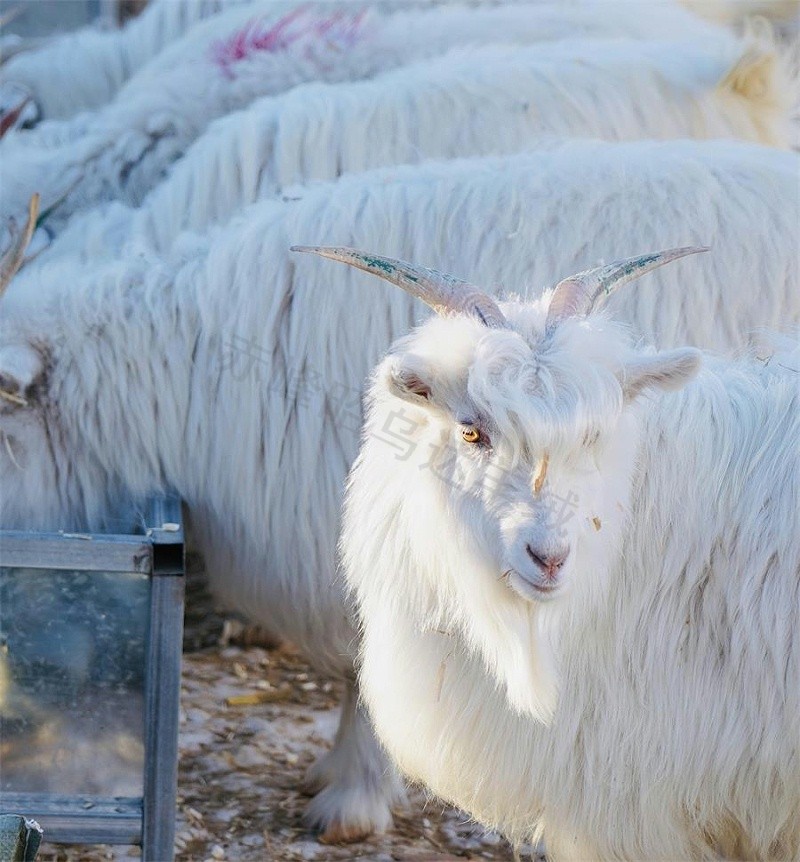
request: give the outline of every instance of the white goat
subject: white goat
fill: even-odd
[[[110,198],[136,204],[214,118],[249,104],[256,97],[280,93],[308,80],[342,81],[365,78],[413,60],[440,55],[451,47],[491,43],[526,44],[569,37],[610,35],[676,37],[689,32],[712,43],[732,38],[723,30],[703,22],[676,6],[649,3],[646,14],[632,16],[627,3],[565,6],[513,4],[484,8],[449,6],[390,13],[359,5],[331,8],[303,5],[280,17],[263,2],[233,10],[197,25],[187,37],[167,47],[120,91],[115,99],[81,128],[82,135],[55,149],[25,146],[25,132],[6,135],[9,167],[3,198],[3,214],[20,215],[32,191],[46,191],[45,206],[69,188],[70,192],[48,224],[55,231],[72,212]]]
[[[36,105],[39,117],[50,119],[68,118],[81,111],[98,108],[109,101],[131,75],[162,50],[166,45],[185,34],[195,23],[233,5],[243,5],[253,0],[152,0],[140,15],[133,19],[122,30],[104,30],[91,26],[46,42],[29,51],[19,51],[26,45],[23,40],[16,53],[3,63],[0,77],[4,84],[11,83],[25,88]]]
[[[217,121],[187,152],[167,178],[148,195],[138,211],[119,206],[74,219],[51,249],[53,255],[83,251],[87,261],[118,252],[130,237],[165,253],[182,229],[200,230],[224,221],[245,204],[276,195],[289,186],[311,180],[335,179],[339,174],[433,158],[514,153],[531,147],[543,135],[586,136],[609,140],[682,137],[739,137],[787,147],[789,109],[785,99],[793,89],[776,53],[733,42],[702,47],[695,43],[581,40],[522,48],[489,47],[462,51],[379,76],[373,81],[334,85],[309,83],[280,96],[261,99],[247,109]],[[392,129],[391,134],[375,135],[377,128]],[[658,103],[658,111],[641,107]]]
[[[798,155],[734,142],[609,144],[574,142],[521,157],[408,167],[355,176],[305,191],[298,201],[260,203],[206,238],[183,237],[166,264],[145,253],[90,270],[69,257],[20,275],[4,299],[0,327],[0,473],[4,526],[48,529],[90,528],[121,499],[170,486],[182,497],[219,597],[298,644],[314,662],[331,672],[350,673],[354,643],[343,597],[332,570],[342,483],[356,452],[361,421],[358,382],[417,313],[409,297],[388,295],[380,305],[371,302],[371,285],[339,273],[349,301],[309,259],[296,263],[287,246],[322,235],[344,244],[387,245],[393,252],[460,267],[475,278],[536,285],[611,251],[707,238],[719,253],[698,263],[704,290],[685,289],[677,266],[640,295],[620,296],[627,319],[664,338],[738,345],[753,327],[798,318],[798,264],[792,235],[800,215],[794,186]],[[351,692],[335,750],[312,778],[328,785],[312,802],[311,817],[338,835],[385,827],[396,788],[384,775],[385,764]]]
[[[598,297],[658,264],[659,254],[632,259],[569,279],[534,303],[496,303],[471,285],[389,259],[340,250],[321,250],[402,286],[444,314],[396,343],[373,377],[362,448],[348,484],[342,539],[343,564],[362,619],[362,691],[382,741],[406,774],[518,841],[544,837],[552,860],[753,859],[797,860],[800,851],[800,349],[793,360],[709,362],[694,383],[702,354],[687,348],[655,353],[633,347],[629,334],[604,315],[590,312]],[[554,709],[553,667],[561,687]]]

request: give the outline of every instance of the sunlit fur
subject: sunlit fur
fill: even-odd
[[[277,97],[267,97],[211,125],[137,210],[125,206],[103,207],[74,219],[45,255],[82,254],[89,261],[117,254],[132,236],[162,252],[168,250],[180,230],[204,230],[212,224],[223,222],[244,205],[279,194],[295,183],[333,179],[343,173],[434,158],[512,153],[531,148],[544,134],[613,140],[736,137],[786,147],[791,79],[774,48],[729,40],[699,43],[620,40],[578,40],[520,48],[491,46],[458,51],[361,82],[303,85]],[[378,128],[392,129],[391,134],[376,134]]]
[[[25,86],[36,102],[42,118],[51,119],[68,118],[81,111],[95,109],[108,102],[128,78],[169,43],[182,36],[197,22],[229,6],[242,5],[251,0],[152,0],[140,15],[130,21],[124,29],[118,31],[91,26],[51,39],[37,49],[20,53],[2,66],[2,80]]]
[[[362,448],[349,480],[342,538],[343,566],[362,621],[361,689],[383,743],[407,775],[518,841],[545,836],[549,860],[796,859],[800,856],[800,524],[800,351],[763,361],[705,358],[700,376],[686,385],[697,357],[690,352],[642,353],[605,316],[567,323],[543,337],[545,302],[526,307],[504,305],[513,331],[491,331],[466,319],[434,320],[396,344],[374,375]],[[557,594],[545,601],[503,577],[515,544],[504,528],[511,512],[532,541],[540,542],[543,517],[554,512],[552,494],[577,497],[574,515],[559,538],[571,547]],[[479,417],[493,445],[483,451],[460,442],[459,427],[465,416]],[[455,454],[444,476],[424,463],[441,438]],[[409,458],[385,441],[399,411],[404,417]],[[530,491],[538,458],[547,449],[551,458],[541,500]],[[431,392],[426,401],[404,387],[412,368],[414,386]]]
[[[724,30],[701,20],[672,3],[648,3],[647,14],[631,15],[628,2],[576,5],[525,3],[478,7],[450,4],[416,10],[390,12],[371,7],[362,15],[362,5],[346,2],[338,5],[356,23],[357,39],[345,49],[311,33],[281,49],[256,51],[236,63],[234,77],[228,77],[214,62],[214,47],[253,26],[277,25],[289,15],[300,12],[303,26],[336,14],[336,4],[285,3],[259,0],[198,23],[185,37],[170,44],[123,86],[112,100],[83,125],[80,136],[55,149],[13,144],[13,133],[2,149],[4,167],[3,215],[15,214],[34,190],[41,191],[47,204],[62,190],[72,189],[49,219],[50,230],[59,231],[70,214],[104,200],[119,199],[136,205],[213,119],[249,104],[255,98],[282,92],[310,80],[334,82],[361,79],[423,58],[437,56],[456,46],[493,43],[522,44],[566,38],[609,36],[680,38],[690,32],[700,39],[718,40],[728,37]]]
[[[390,344],[424,313],[408,296],[346,268],[289,253],[290,244],[322,240],[374,249],[437,266],[490,286],[527,284],[529,294],[597,261],[662,247],[710,241],[715,253],[674,263],[618,297],[628,319],[669,340],[742,344],[753,327],[791,320],[797,291],[796,249],[791,242],[799,204],[793,189],[797,155],[734,143],[604,144],[579,141],[517,158],[393,169],[302,191],[294,201],[260,203],[208,237],[183,236],[168,261],[143,253],[88,270],[68,258],[16,277],[0,307],[0,387],[27,399],[27,408],[0,401],[0,481],[3,527],[89,529],[124,495],[140,496],[168,486],[182,496],[215,590],[222,600],[298,644],[318,666],[342,674],[351,672],[355,638],[333,565],[343,481],[358,449],[361,382]],[[381,793],[364,792],[371,808],[346,815],[375,824],[387,823],[391,784]],[[374,747],[371,756],[354,759],[363,772],[360,788],[371,788],[385,765]],[[614,177],[627,176],[629,195],[620,195]]]

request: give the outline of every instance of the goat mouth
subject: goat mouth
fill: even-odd
[[[529,601],[547,601],[553,598],[561,589],[561,583],[544,584],[527,577],[515,569],[509,569],[502,574],[502,579],[521,597]]]

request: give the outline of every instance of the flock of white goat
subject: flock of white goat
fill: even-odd
[[[0,70],[3,257],[0,333],[0,475],[3,528],[98,528],[125,501],[168,489],[184,499],[191,533],[221,600],[298,645],[317,666],[348,681],[334,748],[308,775],[310,821],[335,842],[387,828],[404,787],[393,766],[518,842],[544,836],[550,859],[800,859],[800,357],[795,345],[800,312],[800,159],[792,149],[798,81],[767,27],[722,25],[738,11],[793,12],[793,4],[607,0],[556,2],[292,2],[288,0],[155,0],[117,34],[87,31],[34,44],[3,40],[10,53]],[[394,282],[403,292],[376,285],[372,277],[290,251],[299,243]],[[613,289],[659,266],[641,285]],[[427,321],[417,298],[438,312]]]

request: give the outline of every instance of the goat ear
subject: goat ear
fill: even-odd
[[[740,96],[754,103],[767,103],[773,100],[778,87],[778,58],[773,51],[751,48],[741,57],[720,82],[718,86],[721,91],[728,91]]]
[[[396,358],[388,364],[386,376],[386,381],[390,390],[399,397],[416,404],[427,403],[432,400],[432,387],[430,381],[430,375],[424,364],[419,358],[412,355],[407,355],[400,358]]]
[[[23,344],[0,348],[0,405],[22,407],[27,406],[31,396],[31,392],[44,375],[44,362],[40,353],[30,345]]]
[[[699,351],[691,348],[684,348],[657,353],[651,356],[640,356],[625,365],[622,383],[623,390],[626,400],[633,400],[644,390],[650,388],[665,390],[677,390],[686,385],[696,374],[700,368],[702,355]]]

